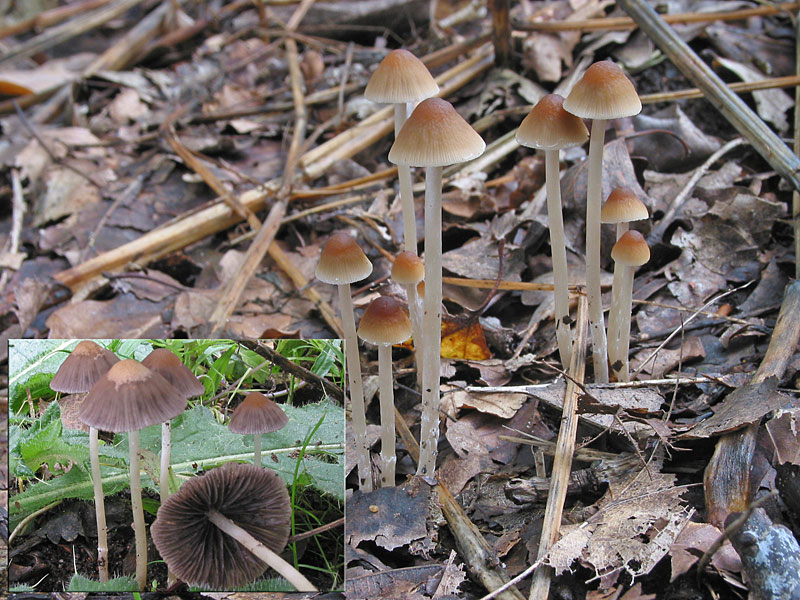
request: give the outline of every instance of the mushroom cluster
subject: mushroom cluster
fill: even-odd
[[[160,484],[161,504],[156,522],[151,528],[153,538],[169,568],[170,580],[176,575],[188,583],[202,585],[242,585],[261,575],[269,564],[301,590],[314,591],[314,586],[281,559],[272,556],[286,544],[290,511],[286,487],[273,471],[260,467],[260,434],[281,429],[289,420],[281,407],[259,392],[250,392],[232,414],[229,426],[232,431],[254,435],[254,465],[228,465],[211,471],[206,476],[193,478],[170,497],[170,421],[185,410],[188,398],[205,394],[204,386],[175,353],[165,348],[156,348],[144,360],[120,359],[111,351],[92,341],[81,341],[66,358],[51,381],[51,388],[56,392],[85,394],[78,410],[78,418],[89,427],[91,467],[98,531],[98,569],[100,581],[109,580],[108,547],[102,481],[98,453],[98,431],[127,433],[129,450],[130,488],[136,556],[136,583],[140,590],[147,586],[147,536],[142,501],[139,429],[162,424]],[[206,541],[213,546],[195,547],[196,536],[173,533],[175,508],[196,501],[197,494],[208,501],[203,517],[194,516],[189,520],[195,529],[210,526],[215,532],[228,531],[222,538]],[[174,559],[174,555],[193,556],[193,551],[211,555],[210,562],[194,563],[188,571],[185,563]],[[235,565],[226,563],[228,555],[235,556]],[[246,529],[244,534],[232,533],[237,527]],[[214,554],[217,549],[223,553],[222,559]],[[207,532],[199,537],[214,538]],[[257,542],[246,537],[256,535]]]

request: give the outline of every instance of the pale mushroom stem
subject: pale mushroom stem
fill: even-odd
[[[223,532],[235,539],[249,551],[278,573],[293,585],[299,592],[314,592],[318,591],[314,585],[291,565],[274,552],[265,546],[245,530],[227,517],[215,510],[210,510],[207,514],[208,519]]]
[[[586,222],[586,278],[589,322],[592,342],[592,353],[595,383],[608,383],[607,345],[604,321],[600,280],[600,222],[602,186],[602,168],[603,148],[606,119],[595,119],[592,124],[588,161],[587,203]]]
[[[395,423],[392,366],[392,350],[390,345],[384,344],[378,344],[379,374],[381,433],[381,458],[382,462],[381,475],[381,481],[382,487],[390,487],[395,485],[395,467],[396,463],[395,440]]]
[[[404,250],[417,254],[417,238],[415,213],[410,166],[406,165],[398,165],[398,174],[403,221]],[[394,107],[395,129],[395,138],[411,111],[412,103],[396,103]]]
[[[108,553],[107,528],[104,504],[104,494],[102,484],[102,479],[99,462],[98,433],[97,428],[89,427],[89,444],[90,458],[95,504],[98,545],[98,565],[99,581],[104,582],[109,580],[108,559]]]
[[[612,295],[611,304],[609,309],[608,332],[607,338],[609,362],[612,366],[612,369],[616,371],[614,367],[620,359],[619,351],[620,337],[620,327],[623,317],[622,310],[619,299],[619,290],[622,284],[623,265],[615,263],[612,287]],[[624,233],[628,231],[629,227],[629,222],[617,223],[616,236],[617,242]]]
[[[569,366],[572,348],[571,331],[569,320],[568,276],[565,238],[562,213],[559,174],[559,149],[545,150],[546,178],[546,191],[552,258],[554,282],[554,314],[556,334],[562,366],[565,370]]]
[[[441,201],[442,167],[426,167],[425,215],[425,286],[423,320],[423,329],[425,337],[423,347],[422,406],[420,440],[421,450],[417,471],[417,475],[432,476],[435,470],[439,431],[439,407],[440,403],[439,390],[442,308],[442,232]]]
[[[362,491],[367,492],[372,490],[372,481],[368,442],[366,432],[366,426],[365,405],[354,313],[349,284],[339,284],[339,301],[345,340],[346,370],[350,389],[351,407],[351,414],[356,450],[356,458],[358,471],[359,487]]]
[[[628,356],[629,348],[629,342],[632,312],[632,295],[635,267],[629,266],[623,266],[622,285],[620,291],[621,307],[619,348],[619,359],[622,365],[617,375],[618,380],[622,382],[626,382],[630,381]]]
[[[159,485],[160,493],[160,499],[162,503],[168,499],[169,495],[169,471],[171,455],[171,422],[167,420],[162,426],[161,452]]]
[[[130,485],[131,503],[135,536],[136,562],[136,580],[138,589],[142,590],[146,589],[147,581],[147,540],[142,501],[142,490],[140,474],[139,441],[139,431],[128,432],[130,477]]]
[[[253,439],[254,452],[253,465],[261,467],[261,434],[256,433]]]

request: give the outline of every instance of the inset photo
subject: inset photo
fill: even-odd
[[[343,589],[344,543],[344,356],[342,340],[16,340],[9,341],[9,588],[11,592],[238,591],[268,592],[327,591]]]

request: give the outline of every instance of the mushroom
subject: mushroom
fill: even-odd
[[[620,335],[618,347],[619,355],[618,359],[620,364],[614,364],[613,367],[619,381],[629,381],[629,368],[628,357],[630,329],[630,323],[632,315],[632,292],[635,267],[642,266],[650,260],[650,250],[642,234],[634,230],[630,230],[622,235],[612,249],[611,255],[616,265],[622,265],[623,269],[621,280],[622,284],[617,297],[618,301]]]
[[[50,388],[57,392],[70,393],[87,393],[93,386],[119,359],[113,352],[90,340],[80,341],[61,365],[50,383]],[[107,528],[104,504],[104,495],[99,460],[99,450],[98,429],[89,426],[89,440],[90,462],[94,494],[98,543],[98,572],[101,583],[109,580]]]
[[[589,321],[592,338],[592,352],[595,382],[608,383],[607,345],[604,325],[600,278],[600,217],[602,198],[602,160],[606,121],[638,114],[641,110],[641,102],[633,85],[618,66],[610,61],[601,61],[591,65],[574,87],[563,103],[563,109],[579,117],[593,119],[590,140],[588,164],[586,231],[586,279]]]
[[[518,127],[516,141],[523,146],[544,150],[546,167],[545,176],[554,283],[554,315],[559,353],[563,368],[566,369],[570,363],[572,342],[571,338],[569,314],[568,276],[565,239],[561,203],[559,175],[559,150],[583,144],[588,138],[588,130],[581,119],[565,111],[562,106],[564,98],[556,94],[550,94],[542,97]]]
[[[79,409],[79,418],[90,427],[113,432],[128,432],[131,501],[136,542],[136,579],[139,590],[146,587],[147,554],[147,543],[141,495],[139,444],[139,429],[164,422],[180,414],[186,406],[186,399],[164,378],[133,359],[126,359],[115,364],[90,390]]]
[[[649,219],[649,214],[646,206],[630,188],[624,187],[616,187],[609,195],[601,210],[601,224],[616,224],[616,237],[617,241],[629,228],[629,222]],[[619,263],[615,263],[611,305],[609,310],[608,327],[608,353],[609,361],[614,371],[614,365],[618,363],[619,356],[620,325],[623,316],[619,309],[618,293],[622,283],[623,268]]]
[[[381,481],[382,487],[394,486],[396,458],[395,447],[395,425],[391,346],[407,340],[412,334],[411,322],[400,304],[395,300],[387,296],[381,296],[372,301],[366,309],[359,323],[358,334],[363,340],[378,346],[380,405],[381,427]]]
[[[413,252],[403,251],[397,255],[392,266],[391,277],[405,289],[409,308],[409,314],[412,326],[414,344],[415,360],[417,368],[417,380],[421,388],[421,379],[423,367],[421,352],[421,346],[423,342],[422,317],[423,312],[421,296],[417,292],[417,286],[424,280],[424,264],[421,258]]]
[[[375,103],[394,104],[395,137],[411,113],[414,103],[438,94],[440,88],[424,64],[410,52],[404,49],[395,49],[387,54],[373,73],[365,89],[364,96]],[[410,171],[410,165],[398,165],[398,175],[403,219],[404,247],[407,252],[417,253],[417,239],[415,213]]]
[[[255,391],[248,394],[234,411],[228,425],[231,432],[241,434],[254,434],[254,456],[253,463],[256,467],[261,465],[261,434],[273,432],[283,428],[288,422],[288,418],[279,405],[261,393]]]
[[[366,432],[366,421],[364,396],[353,307],[350,291],[350,284],[365,278],[372,272],[372,265],[354,239],[345,233],[340,232],[332,235],[323,247],[315,275],[321,282],[338,285],[340,310],[345,341],[346,367],[352,407],[351,411],[360,489],[371,492],[372,482],[368,442]]]
[[[175,387],[179,392],[187,398],[203,395],[205,391],[204,386],[175,353],[166,348],[157,348],[141,361],[143,365],[159,374]],[[162,437],[160,471],[160,498],[163,503],[169,496],[169,473],[171,450],[171,422],[167,421],[162,424]]]
[[[450,103],[440,98],[429,98],[419,104],[399,132],[388,156],[390,162],[400,165],[426,167],[425,214],[425,273],[426,291],[423,304],[423,370],[421,432],[421,450],[417,474],[431,476],[434,472],[439,432],[439,394],[442,300],[442,241],[441,195],[443,166],[464,162],[479,157],[485,150],[485,142],[456,111]]]
[[[261,575],[269,565],[300,591],[317,591],[311,582],[277,555],[285,546],[289,535],[291,511],[288,493],[280,477],[271,470],[248,464],[228,463],[204,474],[190,479],[160,507],[151,529],[154,544],[171,572],[190,585],[206,586],[214,590],[228,590],[252,581]]]

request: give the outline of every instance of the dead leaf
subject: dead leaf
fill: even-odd
[[[653,378],[663,378],[674,369],[697,359],[705,358],[706,354],[701,339],[697,337],[692,336],[684,339],[679,348],[671,349],[661,349],[652,360],[647,363],[642,370]],[[653,351],[650,347],[639,351],[630,361],[631,372],[637,370],[642,362],[650,357]]]
[[[800,466],[800,407],[796,406],[799,403],[795,400],[790,408],[778,410],[766,424],[766,428],[776,453],[778,463],[791,463]]]
[[[63,306],[55,311],[47,318],[46,323],[51,338],[169,338],[169,331],[163,320],[162,311],[168,306],[167,302],[157,303],[138,299],[130,294],[121,294],[110,300],[101,301],[89,300]]]
[[[676,538],[670,548],[669,552],[671,559],[671,581],[687,572],[698,562],[700,558],[722,534],[721,530],[713,525],[706,523],[689,522]],[[711,564],[719,570],[737,573],[741,571],[741,562],[737,553],[728,540],[717,550],[712,558]]]
[[[465,323],[461,320],[443,318],[442,326],[441,357],[446,358],[473,360],[484,360],[492,357],[486,342],[480,323],[476,320]]]
[[[475,394],[462,390],[453,390],[455,391],[443,393],[452,397],[451,401],[454,406],[458,408],[471,408],[483,413],[488,414],[507,419],[513,417],[526,400],[528,396],[518,393],[493,393]]]
[[[390,551],[410,543],[427,535],[426,525],[431,487],[419,480],[414,480],[415,490],[405,487],[384,487],[365,494],[356,490],[347,505],[348,516],[346,524],[346,534],[349,544],[355,547],[363,541],[373,541],[382,548]]]

